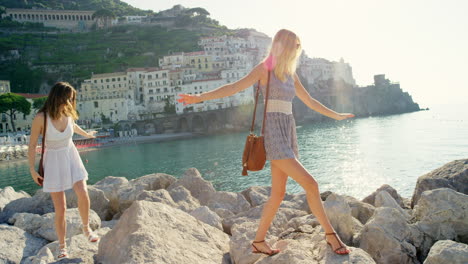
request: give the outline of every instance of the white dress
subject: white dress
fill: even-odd
[[[58,131],[52,124],[50,116],[47,116],[47,127],[45,140],[44,163],[44,173],[43,192],[59,192],[70,189],[72,188],[74,183],[81,180],[87,180],[88,174],[84,166],[77,150],[72,140],[72,137],[74,133],[74,122],[72,118],[68,117],[66,129],[62,132]]]

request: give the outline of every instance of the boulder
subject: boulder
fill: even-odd
[[[122,187],[128,185],[128,180],[124,177],[120,177],[108,176],[94,184],[93,187],[100,190],[104,192],[104,194],[109,201],[109,214],[113,215],[119,212],[119,206],[118,193]]]
[[[241,193],[251,205],[253,207],[264,204],[269,198],[271,191],[271,187],[263,186],[252,186],[241,192]],[[304,211],[310,214],[310,209],[308,205],[305,193],[298,194],[286,194],[281,204],[281,208],[291,208]]]
[[[408,208],[408,202],[410,201],[406,201],[405,198],[401,197],[394,188],[387,184],[384,184],[375,191],[370,195],[366,197],[362,200],[364,202],[372,205],[375,206],[375,197],[379,192],[384,191],[385,191],[393,197],[400,207],[404,208]]]
[[[172,198],[168,191],[164,189],[158,189],[160,190],[150,191],[143,191],[137,196],[136,200],[140,201],[141,200],[149,201],[154,202],[160,202],[175,208],[177,205]]]
[[[250,222],[258,224],[263,210],[263,205],[259,205],[261,206],[254,207],[249,210],[227,218],[223,218],[223,228],[227,234],[231,234],[231,229],[234,224],[239,224],[245,222]],[[302,216],[307,215],[307,213],[303,211],[289,208],[279,208],[279,209],[275,216],[269,230],[270,233],[276,235],[280,234],[287,225],[290,219]]]
[[[23,191],[16,192],[13,187],[8,186],[4,188],[0,188],[0,213],[6,205],[10,202],[21,198],[27,198],[31,197],[30,195]]]
[[[353,244],[354,237],[360,232],[363,227],[360,221],[353,217],[351,209],[348,204],[346,200],[343,196],[333,193],[328,196],[326,200],[323,204],[327,215],[331,223],[335,230],[339,235],[342,241],[347,244]]]
[[[460,193],[448,188],[441,188],[423,192],[417,204],[414,209],[411,221],[413,225],[419,232],[415,232],[413,239],[414,243],[420,251],[423,259],[428,253],[432,245],[439,240],[453,240],[465,243],[468,243],[468,195]]]
[[[0,213],[0,223],[4,223],[8,221],[15,213],[28,213],[39,214],[41,215],[46,213],[53,212],[54,210],[53,204],[51,199],[49,193],[44,193],[40,188],[33,197],[25,197],[14,200],[5,205],[4,209]]]
[[[357,240],[359,243],[359,247],[371,255],[374,260],[378,263],[386,264],[401,263],[419,263],[416,254],[416,249],[411,243],[411,231],[405,217],[396,209],[389,207],[378,207],[373,216],[364,226]]]
[[[189,214],[161,203],[157,203],[145,201],[136,201],[122,215],[117,225],[101,239],[96,260],[102,264],[111,263],[228,263],[229,239],[228,235],[216,228],[197,220]]]
[[[468,195],[468,159],[463,159],[461,160],[456,160],[448,163],[443,166],[428,173],[418,178],[411,202],[411,208],[413,208],[418,202],[422,193],[425,191],[440,188],[449,188],[461,193]]]
[[[197,208],[191,212],[190,211],[190,215],[203,222],[219,229],[223,231],[222,223],[222,219],[214,212],[210,210],[207,206],[202,206],[198,208]]]
[[[106,197],[104,192],[92,186],[88,186],[88,195],[90,199],[90,205],[91,209],[95,211],[102,220],[108,220],[112,219],[112,214],[111,212],[109,199]],[[66,194],[67,208],[74,208],[78,207],[78,200],[76,195],[73,190],[68,190],[64,193]]]
[[[173,183],[166,189],[170,190],[182,185],[185,188],[190,191],[191,195],[199,201],[201,205],[207,205],[212,196],[216,191],[213,186],[211,182],[204,180],[198,170],[194,168],[191,168],[186,171],[182,177]]]
[[[228,210],[235,214],[237,214],[248,210],[251,208],[250,203],[246,200],[244,196],[239,193],[219,191],[213,193],[209,201],[208,201],[207,205],[212,211],[219,208]]]
[[[177,186],[177,187],[170,189],[169,192],[170,195],[176,205],[177,208],[182,210],[185,212],[191,212],[191,211],[196,209],[196,208],[200,207],[200,205],[199,201],[192,196],[190,191],[185,188],[182,186]]]
[[[69,255],[69,259],[65,259],[55,262],[55,257],[59,249],[59,242],[57,241],[48,244],[41,248],[37,254],[37,255],[29,257],[24,264],[58,263],[94,263],[94,258],[98,250],[98,246],[99,242],[95,243],[89,242],[87,238],[82,234],[81,235],[77,235],[67,239],[67,246]],[[96,234],[100,237],[104,236],[108,232],[110,231],[110,228],[102,228],[95,231]]]
[[[362,224],[368,223],[367,222],[372,216],[374,214],[375,208],[373,205],[360,201],[354,197],[345,195],[344,197],[348,205],[351,209],[351,214],[354,218],[358,219]]]
[[[435,243],[431,248],[427,257],[424,262],[424,264],[439,264],[443,263],[452,264],[464,264],[468,263],[468,244],[459,243],[449,240],[440,240]]]
[[[27,213],[16,213],[9,221],[10,224],[14,224],[14,226],[22,229],[33,235],[43,238],[49,241],[53,241],[57,240],[54,218],[55,218],[55,213],[49,213],[44,215],[40,215]],[[67,237],[82,234],[82,224],[78,209],[74,208],[75,209],[67,209],[66,214],[67,232]],[[92,229],[96,229],[100,227],[101,221],[98,215],[92,210],[90,210],[89,221],[90,226]]]
[[[246,264],[250,263],[265,264],[269,263],[274,264],[292,264],[296,263],[325,264],[345,263],[366,264],[375,263],[368,253],[358,248],[349,247],[351,252],[346,256],[342,256],[335,254],[327,244],[324,238],[324,234],[320,226],[314,228],[310,227],[306,232],[303,230],[294,230],[292,227],[281,234],[281,239],[268,233],[266,240],[273,248],[277,248],[282,251],[278,254],[273,256],[269,256],[262,254],[255,254],[250,251],[252,250],[251,243],[255,236],[257,225],[251,222],[242,223],[234,225],[232,231],[232,236],[230,242],[230,252],[232,263],[237,264]]]
[[[13,226],[4,225],[0,225],[0,249],[0,263],[21,263],[28,257],[36,254],[43,246],[47,244],[47,241],[41,238],[36,237],[21,229]]]
[[[119,207],[117,212],[121,213],[130,206],[143,191],[147,190],[153,190],[164,189],[176,181],[176,177],[162,173],[157,173],[144,176],[134,179],[130,181],[125,185],[121,186],[119,190],[117,195]]]
[[[411,217],[410,216],[409,213],[404,210],[399,205],[395,200],[388,192],[383,190],[383,191],[378,192],[376,196],[375,197],[375,206],[378,207],[390,207],[398,210],[403,215],[407,218]]]

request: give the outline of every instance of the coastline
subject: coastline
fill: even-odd
[[[165,142],[182,139],[188,139],[202,137],[207,134],[197,133],[185,132],[183,133],[175,133],[157,134],[146,136],[139,136],[124,138],[115,138],[115,141],[103,144],[97,147],[82,148],[78,148],[79,153],[84,152],[94,151],[105,148],[124,145],[137,144],[144,143]],[[0,166],[7,164],[12,163],[27,161],[29,157],[25,156],[27,157],[23,157],[16,159],[6,160],[0,161]],[[37,153],[35,157],[40,156],[40,153]]]

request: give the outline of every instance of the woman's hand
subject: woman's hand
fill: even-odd
[[[178,102],[183,103],[184,106],[189,104],[193,104],[201,102],[201,96],[198,94],[194,95],[186,94],[179,94],[180,99],[177,99]]]
[[[95,134],[98,132],[94,130],[92,131],[87,132],[87,136],[85,137],[90,138],[96,138],[95,135]]]
[[[41,185],[39,180],[43,181],[43,177],[39,175],[39,173],[33,169],[31,170],[30,171],[31,175],[35,183],[39,185],[40,186],[42,186],[42,183]]]
[[[338,120],[342,120],[350,118],[355,117],[355,115],[350,113],[339,113],[335,119]]]

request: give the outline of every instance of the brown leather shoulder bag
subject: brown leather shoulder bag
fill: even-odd
[[[258,82],[257,89],[255,97],[255,104],[253,114],[252,122],[249,135],[247,137],[243,153],[242,162],[243,167],[242,174],[243,176],[247,176],[249,171],[258,171],[263,169],[266,162],[266,153],[264,143],[264,133],[266,116],[266,112],[268,101],[269,90],[270,80],[270,71],[268,71],[267,85],[266,90],[264,111],[262,124],[261,135],[257,136],[254,132],[255,119],[256,115],[256,110],[258,101],[258,97],[260,89],[260,81]]]

